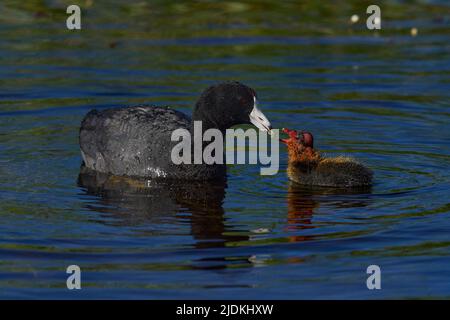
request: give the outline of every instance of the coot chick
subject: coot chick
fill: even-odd
[[[373,172],[353,158],[341,156],[333,158],[323,158],[319,151],[315,150],[313,144],[313,134],[303,131],[298,134],[296,130],[282,129],[290,137],[286,139],[281,139],[282,142],[286,143],[288,150],[288,165],[287,174],[290,180],[300,184],[333,187],[355,187],[370,186],[372,182]]]
[[[235,81],[229,81],[209,87],[202,93],[194,108],[191,118],[185,114],[167,107],[161,107],[149,105],[141,105],[123,108],[112,108],[101,111],[93,110],[88,113],[82,121],[79,134],[80,147],[84,165],[88,168],[99,172],[122,176],[173,179],[208,180],[226,177],[226,164],[174,164],[171,159],[172,148],[179,142],[170,140],[172,132],[177,129],[186,129],[190,131],[193,137],[193,121],[202,121],[202,131],[212,128],[218,129],[223,133],[230,127],[240,124],[254,124],[258,129],[270,132],[271,128],[270,122],[258,108],[256,92],[248,86]]]

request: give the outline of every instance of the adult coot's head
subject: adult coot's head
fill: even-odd
[[[203,129],[212,128],[216,128],[222,131],[235,125],[242,124],[254,124],[258,129],[270,132],[271,128],[271,124],[262,112],[258,109],[256,92],[251,88],[241,83],[234,81],[229,81],[212,86],[206,89],[200,97],[195,107],[193,114],[193,121],[202,121]]]

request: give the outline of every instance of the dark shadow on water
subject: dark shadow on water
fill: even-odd
[[[320,206],[322,201],[317,198],[324,198],[327,202],[332,201],[335,208],[364,207],[368,205],[367,199],[361,198],[362,199],[346,198],[350,195],[366,195],[371,194],[371,187],[351,188],[340,188],[314,187],[301,185],[290,181],[287,194],[287,231],[291,232],[295,232],[303,230],[312,229],[316,227],[312,221],[314,213]],[[289,242],[297,242],[314,240],[316,236],[310,235],[289,236]]]
[[[107,219],[103,222],[105,223],[128,226],[136,226],[144,224],[161,222],[161,219],[176,217],[189,220],[193,237],[197,240],[197,247],[201,248],[225,246],[225,242],[249,240],[247,236],[231,235],[224,235],[226,230],[223,206],[227,185],[226,180],[210,182],[153,180],[131,178],[114,176],[93,171],[82,166],[78,179],[78,185],[86,190],[87,194],[99,197],[99,205],[87,205],[88,210],[96,211],[114,218],[113,222]]]
[[[225,223],[223,204],[227,186],[226,180],[210,182],[153,180],[119,177],[93,171],[83,166],[78,177],[78,185],[86,190],[86,194],[98,197],[98,203],[88,204],[87,209],[100,213],[102,218],[97,222],[122,226],[138,226],[147,224],[158,224],[167,219],[180,220],[188,220],[191,228],[191,234],[196,241],[195,249],[218,248],[225,247],[227,243],[232,242],[248,241],[249,237],[245,235],[233,235],[227,234],[228,229]],[[230,265],[230,259],[219,256],[198,258],[191,266],[192,269],[223,269]],[[252,266],[248,256],[239,256],[232,259],[233,264]]]
[[[96,172],[82,166],[78,179],[78,185],[85,189],[86,194],[98,197],[98,201],[87,203],[86,208],[100,214],[99,223],[117,226],[128,226],[157,225],[163,223],[170,223],[168,219],[182,223],[189,223],[192,235],[195,240],[194,249],[223,248],[230,244],[234,246],[250,246],[251,237],[247,235],[251,233],[250,228],[246,231],[239,224],[239,234],[232,232],[234,227],[227,223],[223,207],[227,186],[226,180],[211,182],[152,180],[119,177]],[[307,229],[317,228],[313,222],[314,211],[321,206],[321,201],[332,201],[334,207],[363,207],[367,205],[364,197],[359,200],[347,197],[347,195],[370,194],[370,188],[358,189],[314,188],[302,186],[291,182],[286,194],[287,210],[287,221],[286,232],[298,234],[287,237],[289,242],[302,242],[315,240],[315,235],[308,235]],[[220,255],[218,250],[218,254],[211,257],[202,257],[192,262],[191,269],[223,269],[237,264],[241,267],[253,267],[252,257],[247,255],[229,257]],[[149,232],[149,237],[155,234]]]

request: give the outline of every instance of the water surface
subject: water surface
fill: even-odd
[[[175,1],[130,3],[85,1],[81,31],[68,31],[65,27],[67,1],[28,1],[24,4],[6,0],[0,4],[0,298],[130,298],[149,299],[170,298],[307,299],[332,298],[450,298],[450,212],[449,191],[450,183],[449,76],[450,68],[449,7],[445,1],[382,3],[382,31],[370,31],[365,28],[365,5],[358,1],[321,5],[309,0],[303,4],[216,2],[181,4]],[[81,159],[78,144],[78,130],[81,119],[89,109],[143,103],[170,105],[188,113],[205,86],[227,79],[237,79],[257,90],[262,108],[275,127],[304,128],[314,133],[317,147],[330,156],[345,154],[359,158],[375,171],[375,182],[370,190],[338,190],[290,185],[285,174],[286,155],[283,147],[279,175],[259,176],[259,165],[230,165],[227,183],[202,186],[195,184],[141,186],[107,179],[86,175],[79,176]],[[82,290],[67,291],[65,268],[74,263],[82,268]],[[374,263],[382,269],[382,291],[366,289],[366,268]],[[362,18],[357,25],[349,25],[349,17],[356,13]],[[409,34],[412,26],[420,31],[415,38]]]

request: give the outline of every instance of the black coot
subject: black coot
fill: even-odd
[[[143,105],[124,108],[113,108],[100,111],[92,110],[82,120],[79,137],[82,157],[87,168],[100,172],[123,176],[130,176],[152,178],[206,180],[221,178],[226,176],[226,166],[222,164],[184,164],[176,165],[171,160],[171,150],[178,142],[171,142],[172,132],[176,129],[183,128],[193,132],[193,121],[202,121],[202,131],[212,128],[220,129],[223,134],[226,129],[238,124],[253,124],[261,130],[269,131],[271,127],[270,123],[264,115],[257,107],[255,91],[247,86],[235,81],[230,81],[211,86],[204,91],[196,104],[191,118],[183,113],[166,107]]]

